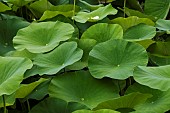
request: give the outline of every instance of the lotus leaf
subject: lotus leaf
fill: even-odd
[[[5,95],[10,95],[16,91],[19,87],[19,86],[23,79],[23,76],[26,70],[31,68],[32,67],[32,63],[29,59],[17,57],[0,57],[0,73],[1,71],[0,76],[0,96]]]
[[[42,112],[47,113],[71,113],[76,110],[81,109],[87,109],[87,107],[78,103],[71,103],[73,102],[67,103],[66,101],[59,99],[55,98],[51,98],[49,97],[42,101],[34,107],[33,107],[29,113],[44,113]]]
[[[76,16],[73,17],[74,20],[78,22],[83,23],[88,22],[86,21],[95,22],[101,20],[107,16],[108,15],[115,15],[117,12],[117,10],[111,6],[111,4],[108,5],[104,7],[101,7],[89,13],[87,12],[78,12]]]
[[[170,89],[169,83],[170,81],[170,75],[169,71],[170,69],[170,65],[165,65],[167,66],[154,67],[150,67],[140,66],[135,68],[134,73],[134,79],[139,83],[143,85],[149,86],[150,87],[154,89],[158,89],[162,91],[168,91],[166,90]]]
[[[100,23],[96,24],[87,29],[83,34],[82,33],[81,39],[93,39],[97,41],[97,43],[104,42],[110,39],[119,39],[123,38],[123,30],[121,26],[117,24],[111,24],[103,23]]]
[[[37,66],[38,70],[36,70],[37,72],[37,74],[44,75],[42,74],[47,74],[52,75],[50,74],[55,74],[65,67],[70,65],[80,60],[83,54],[83,51],[81,49],[77,48],[77,43],[75,42],[66,42],[64,43],[52,51],[52,52],[44,54],[37,55],[34,59],[33,63]]]
[[[160,18],[165,19],[168,14],[169,10],[170,2],[169,0],[146,0],[145,3],[144,11],[146,14],[154,16]]]
[[[154,26],[155,24],[153,21],[147,18],[140,18],[136,16],[131,16],[126,18],[120,17],[116,18],[112,20],[111,19],[111,23],[117,24],[121,25],[124,31],[124,32],[129,28],[133,26],[137,25],[141,23],[143,23],[147,25]]]
[[[67,39],[71,38],[74,31],[74,27],[71,25],[70,24],[57,21],[58,22],[49,22],[33,23],[29,26],[25,28],[19,30],[17,34],[14,38],[13,40],[15,49],[19,50],[23,50],[26,49],[31,52],[34,53],[40,53],[47,52],[53,49],[62,41],[69,40]]]
[[[141,45],[123,40],[113,39],[115,40],[111,40],[101,43],[97,44],[90,52],[89,56],[89,60],[88,65],[90,72],[91,73],[93,77],[98,78],[100,79],[104,77],[108,77],[116,79],[125,79],[131,76],[133,76],[133,71],[136,66],[144,66],[146,65],[148,61],[148,57],[146,51]]]
[[[133,41],[139,41],[151,39],[156,35],[156,28],[152,26],[149,26],[145,24],[138,24],[138,25],[131,27],[129,29],[128,28],[124,34],[123,38],[126,40]]]
[[[58,76],[53,79],[52,79],[51,83],[49,87],[49,93],[50,97],[53,97],[62,99],[68,102],[78,102],[85,105],[91,109],[95,107],[100,103],[104,101],[118,97],[118,94],[116,94],[116,89],[109,79],[99,80],[95,79],[91,76],[89,72],[85,71],[77,71],[79,72],[67,73],[63,74],[65,75]]]

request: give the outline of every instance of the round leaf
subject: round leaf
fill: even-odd
[[[0,96],[5,95],[3,94],[9,95],[16,91],[18,88],[23,79],[23,75],[26,70],[31,68],[32,67],[32,63],[29,59],[16,57],[0,57],[0,73],[1,71],[0,76]]]
[[[81,49],[77,48],[77,43],[75,42],[66,42],[64,43],[55,49],[51,52],[50,53],[37,55],[34,59],[33,63],[37,66],[37,70],[36,70],[38,74],[42,75],[45,74],[55,74],[61,70],[62,69],[69,65],[70,65],[80,60],[83,54],[83,51]]]
[[[33,23],[29,26],[25,28],[19,30],[17,34],[14,38],[13,40],[15,49],[19,50],[23,50],[26,49],[31,52],[36,53],[40,53],[47,52],[53,49],[58,45],[59,45],[59,42],[67,40],[72,37],[72,35],[74,31],[74,27],[71,25],[70,24],[57,21],[58,22],[49,22]]]
[[[81,39],[93,39],[97,41],[98,43],[106,41],[110,39],[121,39],[123,36],[123,30],[121,26],[117,24],[111,24],[103,23],[100,23],[96,24],[87,29],[83,34],[82,33]]]
[[[170,74],[169,69],[170,71],[170,65],[166,65],[168,66],[154,67],[148,67],[140,66],[135,68],[134,73],[134,79],[139,83],[143,85],[149,86],[150,87],[154,89],[158,89],[162,91],[168,91],[166,90],[170,89]]]
[[[166,31],[168,35],[170,32],[170,20],[169,20],[160,19],[156,21],[156,28],[158,28],[160,30]]]
[[[114,86],[110,80],[109,79],[99,80],[95,79],[91,76],[89,72],[83,71],[77,71],[79,72],[67,73],[66,74],[59,76],[55,77],[51,82],[50,86],[49,87],[49,93],[50,97],[54,97],[62,99],[68,102],[78,102],[85,105],[90,108],[92,109],[93,108],[98,104],[104,101],[112,99],[116,97],[118,97],[118,92],[116,95],[115,91]]]
[[[125,79],[131,76],[133,76],[133,71],[136,66],[144,66],[147,64],[148,60],[148,58],[146,50],[140,45],[132,42],[128,42],[123,40],[109,40],[109,41],[97,44],[92,50],[89,55],[89,63],[88,61],[89,67],[88,65],[91,74],[96,78],[111,77],[109,78],[120,79]]]

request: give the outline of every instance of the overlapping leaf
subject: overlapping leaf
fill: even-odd
[[[141,23],[143,23],[147,25],[154,26],[155,24],[153,21],[147,18],[140,18],[136,16],[131,16],[126,18],[120,17],[116,18],[112,20],[111,19],[111,23],[117,24],[121,25],[124,31],[124,32],[129,28],[133,26],[137,25]]]
[[[50,86],[49,87],[49,93],[50,97],[53,97],[62,99],[68,102],[78,102],[85,105],[90,108],[92,109],[93,108],[98,104],[104,101],[118,97],[118,93],[116,93],[116,89],[109,79],[101,80],[94,79],[90,74],[89,72],[83,71],[78,71],[80,72],[66,73],[60,76],[55,77],[51,82]]]
[[[134,79],[139,83],[143,85],[149,86],[150,87],[154,89],[158,89],[162,91],[168,91],[166,90],[170,89],[170,84],[169,86],[170,80],[170,74],[169,69],[170,71],[170,65],[166,65],[168,66],[154,67],[146,67],[142,66],[135,68],[134,73]]]
[[[14,38],[13,40],[15,49],[19,50],[23,50],[26,49],[31,52],[36,53],[40,53],[47,52],[53,49],[57,46],[58,46],[60,41],[64,41],[67,40],[72,37],[72,35],[74,31],[74,27],[71,25],[70,24],[57,21],[58,22],[49,22],[33,23],[29,26],[25,28],[19,30],[17,34]]]
[[[23,75],[26,70],[31,68],[32,67],[32,63],[29,59],[17,57],[0,57],[0,73],[1,71],[0,76],[0,96],[5,95],[9,95],[15,92],[19,87],[19,86],[23,79]]]
[[[82,33],[81,39],[93,39],[97,41],[97,43],[104,42],[110,39],[119,39],[123,38],[123,30],[121,26],[117,24],[111,24],[103,23],[100,23],[96,24],[87,29],[83,34]]]
[[[34,58],[34,62],[33,62],[37,67],[38,69],[36,70],[37,74],[43,75],[44,74],[55,74],[61,70],[62,69],[69,65],[70,65],[80,60],[83,54],[83,51],[81,49],[77,48],[77,43],[75,42],[66,42],[64,43],[55,49],[51,52],[46,54],[41,54],[37,56]]]
[[[88,65],[91,74],[96,78],[111,77],[109,78],[120,79],[125,79],[131,76],[133,76],[133,71],[135,67],[140,65],[143,66],[147,64],[148,60],[147,54],[145,49],[141,46],[140,45],[135,43],[129,42],[122,40],[110,40],[105,42],[97,44],[92,50],[89,55],[89,63],[88,61],[89,67]]]
[[[108,15],[115,15],[117,12],[118,11],[114,8],[113,8],[111,4],[108,5],[104,7],[101,7],[89,13],[87,12],[78,12],[76,16],[73,17],[74,20],[81,23],[84,23],[88,21],[93,22],[97,22],[95,21],[101,20],[107,16]]]
[[[46,99],[40,102],[40,103],[33,107],[29,113],[44,113],[42,112],[49,113],[71,113],[76,110],[83,109],[88,109],[87,107],[78,103],[74,103],[72,102],[68,103],[65,101],[60,99],[52,98],[46,98]]]

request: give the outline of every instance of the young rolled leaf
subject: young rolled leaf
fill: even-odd
[[[19,86],[23,79],[23,76],[26,70],[31,68],[32,67],[32,63],[29,59],[17,57],[0,57],[0,73],[1,71],[0,76],[0,96],[5,95],[9,95],[15,92],[19,87]]]
[[[77,103],[67,103],[66,101],[59,99],[55,98],[51,98],[49,97],[45,99],[35,106],[33,107],[29,113],[71,113],[76,110],[83,109],[87,109],[87,107],[81,104]]]
[[[53,49],[60,44],[59,43],[59,42],[69,40],[67,39],[71,38],[74,31],[74,27],[71,25],[70,24],[57,21],[55,22],[49,22],[33,23],[29,26],[25,28],[19,30],[17,34],[14,38],[13,41],[15,49],[19,50],[23,50],[26,49],[31,52],[34,53],[40,53],[47,52]]]
[[[167,66],[153,67],[148,67],[140,66],[135,68],[134,73],[134,77],[135,81],[136,81],[141,84],[144,85],[145,85],[154,89],[158,89],[162,91],[166,91],[170,89],[170,84],[169,86],[170,80],[170,74],[169,69],[170,71],[170,65],[165,65]]]
[[[44,75],[42,74],[47,74],[52,75],[50,74],[55,74],[65,67],[70,65],[80,60],[83,54],[83,51],[81,49],[77,48],[77,43],[75,42],[66,42],[64,43],[52,51],[52,52],[44,54],[37,55],[34,59],[33,64],[37,66],[37,74]]]
[[[91,22],[95,22],[101,20],[107,16],[108,15],[115,15],[117,12],[118,11],[114,8],[113,8],[111,4],[108,5],[104,7],[101,7],[89,13],[87,12],[78,12],[76,16],[73,17],[74,20],[81,23],[84,23],[88,21]]]
[[[132,42],[128,42],[124,40],[119,40],[113,39],[115,40],[111,40],[101,43],[98,44],[90,51],[88,65],[90,72],[91,73],[93,77],[98,78],[100,79],[104,77],[108,77],[116,79],[125,79],[131,76],[133,76],[133,71],[136,66],[144,66],[147,64],[148,60],[148,58],[146,50],[140,45]]]
[[[123,37],[123,30],[121,26],[117,24],[111,24],[103,23],[100,23],[96,24],[87,29],[83,34],[82,33],[81,39],[93,39],[97,41],[97,43],[104,42],[110,39],[122,39]]]
[[[66,73],[60,76],[58,76],[53,79],[52,79],[51,83],[49,87],[49,93],[50,97],[53,97],[62,99],[68,102],[77,102],[85,105],[91,109],[92,109],[102,102],[108,100],[118,97],[118,93],[117,93],[116,89],[110,79],[99,80],[95,79],[91,76],[89,72],[85,71],[77,71],[79,72],[67,73]]]

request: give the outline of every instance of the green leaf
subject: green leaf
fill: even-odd
[[[0,76],[0,96],[5,95],[9,95],[15,92],[19,87],[19,86],[23,79],[23,75],[26,70],[31,68],[32,67],[32,63],[29,59],[16,57],[0,57],[0,73],[1,71]]]
[[[23,57],[28,58],[32,60],[37,54],[29,52],[29,51],[25,49],[21,51],[18,51],[14,50],[16,51],[11,51],[6,54],[5,55],[5,56],[16,57]]]
[[[136,66],[144,66],[146,65],[148,61],[148,57],[145,49],[140,45],[132,42],[128,42],[124,40],[119,40],[113,39],[115,40],[111,40],[101,43],[97,44],[90,52],[89,57],[88,67],[90,71],[90,72],[95,78],[99,78],[108,77],[116,79],[125,79],[131,76],[133,76],[133,71]]]
[[[84,9],[85,10],[92,11],[97,9],[105,5],[102,4],[94,5],[92,5],[87,2],[83,0],[79,0],[78,5]]]
[[[36,1],[30,4],[29,8],[34,15],[38,18],[40,18],[46,10],[47,10],[51,9],[49,8],[53,6],[48,0],[39,0],[37,1]]]
[[[10,3],[19,7],[21,7],[28,4],[29,3],[33,1],[36,1],[34,0],[2,0],[5,2]]]
[[[99,104],[98,105],[95,109],[94,107],[94,110],[103,109],[108,109],[117,110],[121,108],[121,109],[124,108],[129,108],[134,109],[135,106],[143,103],[149,98],[153,96],[150,94],[144,94],[136,92],[133,93],[131,93],[127,95],[122,96],[118,98],[106,101]]]
[[[75,113],[120,113],[120,112],[108,109],[101,109],[99,110],[94,111],[86,110],[79,110],[72,112]]]
[[[8,10],[10,10],[12,9],[1,2],[0,3],[0,12],[4,12]]]
[[[15,102],[15,93],[14,93],[10,95],[3,95],[5,96],[5,100],[6,106],[10,106],[14,104]],[[0,108],[4,107],[3,100],[2,96],[0,96]],[[0,110],[0,112],[1,112],[1,111]]]
[[[152,62],[160,66],[169,65],[170,65],[170,57],[163,57],[151,54],[149,54],[149,58],[153,61]]]
[[[81,49],[77,48],[77,43],[75,42],[66,42],[64,43],[55,49],[51,52],[46,54],[42,54],[38,55],[35,57],[33,62],[37,67],[38,68],[37,73],[41,75],[46,74],[50,74],[48,75],[55,74],[65,67],[70,65],[80,60],[83,54],[83,51]]]
[[[54,8],[54,6],[50,8],[50,10],[45,11],[40,19],[40,21],[46,20],[47,19],[52,18],[58,15],[60,15],[60,14],[65,16],[66,17],[72,17],[73,15],[73,13],[74,5],[67,4],[69,5],[63,5],[55,6]],[[80,7],[76,6],[75,7],[75,13],[79,11],[80,11]]]
[[[150,98],[148,98],[148,99],[145,103],[135,106],[135,108],[133,108],[137,111],[132,113],[164,113],[169,110],[170,110],[169,105],[170,107],[170,101],[166,101],[169,100],[170,96],[170,90],[163,92],[158,90],[152,89],[146,86],[140,85],[136,83],[134,84],[128,88],[127,92],[129,93],[134,92],[139,92],[145,94],[150,94],[154,95]]]
[[[78,102],[85,105],[91,109],[98,105],[100,103],[104,101],[112,99],[116,97],[118,97],[118,93],[116,93],[114,86],[110,80],[109,79],[99,80],[95,79],[91,76],[89,72],[83,71],[77,71],[79,72],[67,73],[60,76],[55,77],[51,82],[50,86],[49,87],[49,93],[50,97],[53,97],[62,99],[68,102]]]
[[[154,43],[152,45],[151,44],[147,50],[149,50],[147,51],[154,55],[164,57],[169,57],[170,55],[170,50],[169,52],[170,46],[170,42],[159,42],[161,41]]]
[[[76,16],[73,17],[74,20],[81,23],[84,23],[88,21],[93,22],[97,22],[95,21],[101,20],[107,16],[108,15],[115,15],[117,12],[117,10],[113,8],[111,4],[108,5],[104,7],[101,7],[89,13],[87,12],[78,12]]]
[[[125,7],[125,11],[126,15],[131,16],[136,16],[140,18],[148,18],[154,21],[156,21],[156,17],[154,18],[153,16],[147,15],[139,11],[127,8],[128,7]],[[121,10],[123,10],[122,8]]]
[[[29,99],[33,99],[40,100],[44,98],[48,93],[48,88],[51,81],[51,79],[47,80],[38,85],[27,97]]]
[[[124,31],[124,32],[129,28],[133,26],[137,25],[141,23],[143,23],[147,25],[154,26],[155,24],[153,21],[147,18],[140,18],[136,16],[131,16],[126,18],[120,17],[116,18],[112,20],[111,19],[111,23],[117,24],[121,25]]]
[[[170,1],[168,0],[146,0],[144,6],[144,12],[149,15],[153,15],[152,16],[160,18],[165,19],[168,14],[170,5]]]
[[[103,23],[99,23],[97,24],[96,24],[90,27],[82,34],[81,39],[93,39],[97,41],[97,43],[104,42],[110,39],[122,39],[123,37],[123,30],[121,26],[117,24],[111,24]]]
[[[65,41],[72,37],[72,35],[74,31],[74,27],[71,25],[70,24],[57,21],[58,22],[49,22],[33,23],[29,26],[25,28],[19,30],[17,34],[14,38],[13,40],[15,49],[19,50],[23,50],[26,49],[31,52],[34,53],[40,53],[47,52],[53,49],[57,46],[58,46],[61,41]]]
[[[170,34],[170,20],[169,20],[160,19],[156,21],[156,28],[160,30],[165,31],[168,33],[166,34]]]
[[[162,91],[168,91],[166,90],[170,89],[170,84],[169,86],[170,80],[170,75],[169,71],[170,69],[170,65],[166,65],[168,66],[152,67],[148,67],[140,66],[135,68],[134,73],[134,79],[139,83],[143,85],[149,86],[150,87],[154,89],[158,89]]]
[[[42,78],[40,79],[39,80],[29,84],[21,84],[21,86],[19,88],[16,92],[15,98],[16,97],[17,98],[24,98],[32,92],[38,85],[47,80],[47,79]]]
[[[8,52],[12,50],[14,50],[12,41],[14,36],[16,35],[18,30],[22,28],[26,27],[31,23],[24,21],[23,20],[23,19],[12,16],[4,15],[2,15],[2,19],[4,20],[0,20],[0,55],[3,55]]]
[[[76,110],[81,109],[87,109],[87,107],[78,103],[69,103],[63,100],[55,98],[47,98],[45,99],[35,106],[33,107],[29,113],[71,113]]]
[[[139,24],[137,25],[129,28],[129,30],[128,28],[124,34],[123,39],[130,41],[139,41],[151,39],[156,35],[156,28],[152,26],[149,26],[145,24]]]

